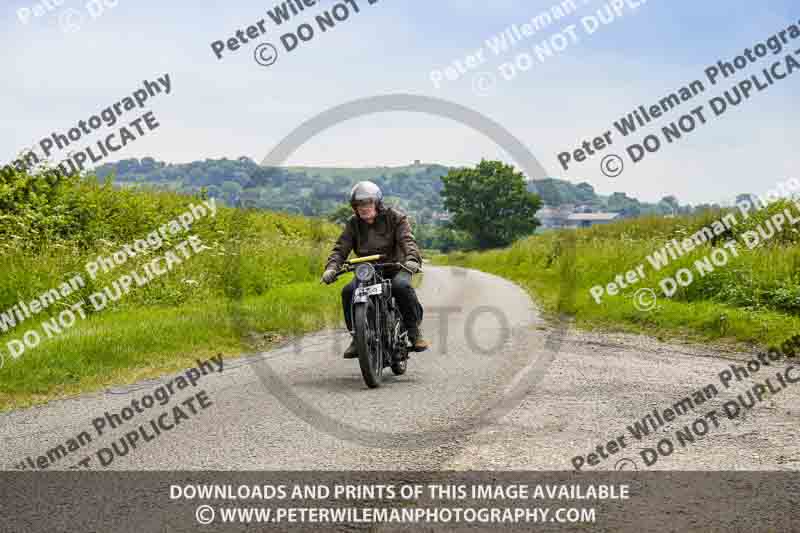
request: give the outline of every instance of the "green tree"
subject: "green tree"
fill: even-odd
[[[452,227],[472,235],[479,248],[500,247],[508,245],[518,238],[533,233],[539,223],[535,216],[536,211],[541,207],[541,200],[537,195],[528,191],[525,177],[511,166],[498,161],[483,161],[474,168],[453,169],[442,179],[444,186],[442,192],[445,208],[452,214]]]
[[[231,181],[224,181],[220,189],[226,194],[232,196],[241,194],[243,190],[242,186],[239,183]]]
[[[353,215],[353,211],[352,207],[348,204],[342,204],[332,213],[328,216],[328,220],[332,222],[337,224],[344,225],[347,221]]]
[[[680,211],[680,205],[676,197],[672,195],[661,198],[659,206],[664,214],[678,214]]]
[[[464,232],[456,230],[448,226],[442,227],[435,227],[435,232],[431,248],[437,249],[444,253],[448,253],[457,250],[466,250],[473,247],[472,239],[470,235]]]

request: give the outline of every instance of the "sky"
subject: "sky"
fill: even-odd
[[[712,87],[703,71],[720,60],[731,61],[745,50],[800,21],[800,5],[795,1],[751,1],[626,0],[619,16],[589,34],[586,17],[597,17],[607,3],[601,0],[576,0],[577,11],[553,22],[506,53],[495,55],[485,41],[515,24],[519,27],[561,2],[550,0],[347,0],[323,0],[277,27],[267,14],[279,1],[243,0],[224,4],[210,1],[100,0],[3,0],[0,16],[3,86],[0,161],[3,165],[54,132],[64,132],[141,88],[143,82],[170,74],[171,94],[156,95],[141,108],[124,114],[115,127],[106,127],[74,144],[80,150],[150,110],[160,125],[103,161],[149,157],[173,163],[246,156],[259,162],[301,124],[338,105],[378,95],[407,94],[433,97],[464,106],[501,125],[532,152],[549,176],[592,184],[599,194],[622,192],[648,202],[673,194],[683,203],[730,203],[737,193],[761,193],[798,174],[800,71],[714,118],[707,101],[800,48],[799,38],[780,54],[763,58]],[[371,114],[348,120],[314,136],[292,153],[286,164],[312,166],[394,166],[419,161],[471,167],[485,157],[519,165],[509,150],[457,120],[418,112],[397,111]],[[707,91],[627,138],[616,131],[612,123],[642,104],[648,107],[695,80],[704,81]],[[709,120],[675,143],[665,143],[660,129],[703,104]],[[613,144],[564,171],[557,155],[572,151],[610,130]],[[216,59],[210,43],[228,39],[264,18],[265,33]],[[485,61],[457,79],[434,85],[431,74],[482,50]],[[650,134],[661,135],[663,146],[634,165],[625,149]],[[287,52],[281,38],[306,22],[316,29],[314,38]],[[257,45],[271,42],[279,52],[275,63],[264,67],[253,60]],[[314,17],[331,9],[349,16],[323,33]],[[611,154],[620,156],[625,166],[621,175],[608,177],[600,162]],[[544,42],[567,46],[540,63],[533,47]],[[500,64],[519,64],[514,79],[505,80]]]

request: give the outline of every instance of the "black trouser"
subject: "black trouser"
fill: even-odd
[[[415,333],[418,325],[422,321],[423,315],[423,309],[411,284],[411,274],[406,271],[399,271],[392,279],[392,293],[397,303],[403,318],[404,324],[411,334]],[[358,280],[354,278],[350,283],[343,287],[342,292],[342,304],[346,323],[348,331],[353,332],[351,312],[351,307],[353,294]]]

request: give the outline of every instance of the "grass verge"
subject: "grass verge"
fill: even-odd
[[[519,241],[509,248],[482,252],[457,253],[436,257],[436,264],[467,267],[495,274],[518,283],[530,293],[549,315],[564,311],[573,315],[578,328],[646,334],[662,339],[682,339],[697,342],[713,341],[741,348],[777,346],[800,331],[800,247],[797,243],[797,230],[786,228],[770,240],[750,250],[740,240],[745,231],[757,231],[756,221],[765,221],[765,216],[754,217],[656,271],[646,258],[672,240],[691,236],[723,214],[718,212],[698,216],[669,219],[638,219],[587,229],[548,232]],[[604,295],[599,305],[589,292],[593,286],[605,285],[642,263],[645,271],[645,279],[621,289],[618,295]],[[738,243],[739,257],[729,254],[729,262],[701,276],[695,263],[732,240]],[[667,298],[658,284],[664,277],[674,277],[681,268],[694,272],[694,282]],[[651,310],[641,310],[633,303],[639,289],[653,289],[658,301]],[[574,286],[574,298],[564,298],[564,290],[570,284]],[[574,273],[574,280],[562,282],[562,272]],[[574,240],[574,258],[568,251],[568,240]],[[773,206],[772,213],[785,205]]]
[[[63,334],[48,341],[16,360],[8,361],[0,373],[0,411],[27,407],[55,399],[100,390],[111,385],[127,384],[195,366],[195,359],[204,359],[217,354],[233,358],[254,347],[249,342],[246,346],[234,325],[231,302],[223,299],[179,307],[136,308],[95,315]],[[299,283],[273,290],[262,296],[245,298],[240,305],[244,327],[262,342],[257,348],[263,349],[293,336],[341,324],[340,283],[335,286],[322,287],[314,283]]]

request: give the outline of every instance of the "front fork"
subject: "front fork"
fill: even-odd
[[[399,347],[395,345],[396,335],[394,329],[394,318],[400,315],[396,304],[393,300],[392,296],[390,279],[381,281],[382,289],[382,293],[378,296],[357,296],[358,289],[368,284],[362,283],[355,288],[350,310],[351,321],[355,315],[355,305],[369,305],[370,314],[375,317],[375,322],[377,330],[376,336],[380,341],[385,352],[395,352]],[[356,328],[353,323],[353,330]]]

